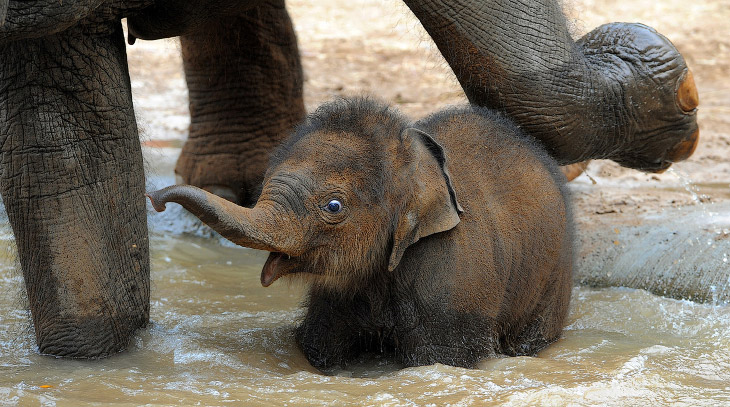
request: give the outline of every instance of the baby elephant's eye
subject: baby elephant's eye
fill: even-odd
[[[343,207],[342,203],[338,200],[334,199],[330,201],[329,201],[325,207],[324,209],[328,212],[331,213],[335,214],[340,212],[344,208]]]

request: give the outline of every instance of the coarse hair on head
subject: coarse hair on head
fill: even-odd
[[[284,160],[292,149],[301,139],[314,132],[339,132],[352,134],[364,138],[366,142],[372,145],[385,145],[384,140],[391,137],[398,137],[410,125],[410,121],[394,107],[378,99],[368,96],[359,96],[351,98],[338,98],[320,105],[316,110],[309,114],[286,141],[272,153],[270,167],[274,167]]]

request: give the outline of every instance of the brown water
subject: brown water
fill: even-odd
[[[706,305],[661,298],[640,290],[575,288],[570,316],[562,338],[535,357],[504,358],[483,362],[479,369],[471,370],[440,365],[401,369],[384,359],[370,360],[330,377],[313,371],[296,347],[291,334],[299,315],[302,289],[278,282],[268,289],[259,285],[259,272],[266,255],[252,250],[222,246],[217,240],[158,232],[152,234],[152,326],[138,334],[129,351],[104,360],[90,361],[61,360],[39,355],[35,349],[28,314],[22,302],[22,283],[12,255],[0,256],[0,405],[81,405],[114,403],[118,405],[331,405],[335,406],[522,405],[560,406],[571,405],[730,405],[730,306]],[[0,241],[0,252],[12,252],[12,242],[7,231]]]

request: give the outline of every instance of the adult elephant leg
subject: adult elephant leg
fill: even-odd
[[[81,25],[45,38],[20,40],[0,46],[0,132],[1,192],[15,236],[40,352],[49,355],[87,358],[102,357],[121,351],[127,346],[135,330],[146,325],[149,318],[149,261],[142,157],[132,104],[131,91],[121,24],[117,22],[92,34]]]
[[[695,147],[699,133],[696,120],[697,92],[684,59],[670,42],[651,28],[638,24],[609,24],[598,28],[576,43],[569,35],[565,18],[556,0],[519,1],[515,0],[405,0],[429,33],[452,68],[471,102],[504,111],[529,133],[540,140],[563,165],[590,159],[607,158],[632,168],[653,171],[665,170],[671,163],[688,157]]]
[[[256,7],[238,16],[223,17],[208,23],[202,30],[181,37],[183,61],[189,91],[191,120],[189,136],[178,161],[176,171],[184,183],[195,185],[244,205],[250,205],[256,202],[264,173],[268,165],[269,154],[304,116],[304,109],[302,92],[303,78],[294,31],[283,2]]]

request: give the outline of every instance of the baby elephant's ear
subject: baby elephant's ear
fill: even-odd
[[[401,212],[398,216],[394,236],[394,243],[389,262],[389,270],[394,270],[408,247],[424,237],[452,229],[460,222],[459,214],[463,211],[457,200],[446,165],[446,157],[443,148],[429,134],[414,128],[407,128],[401,136],[401,147],[398,159],[403,161],[402,172],[398,178],[407,184],[400,189],[405,193]]]

